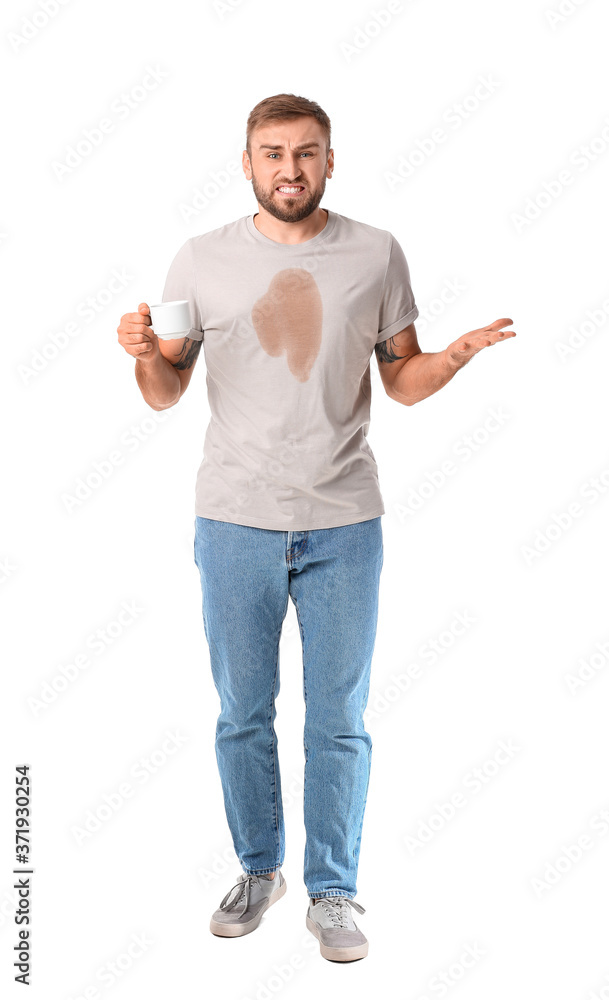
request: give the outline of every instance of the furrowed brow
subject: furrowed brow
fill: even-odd
[[[319,142],[305,142],[307,143],[302,143],[294,147],[297,150],[316,147],[319,148]],[[258,146],[259,150],[263,149],[278,150],[282,149],[284,146],[280,145],[263,144]]]

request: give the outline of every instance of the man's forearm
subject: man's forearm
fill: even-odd
[[[159,352],[153,360],[144,362],[136,358],[135,369],[135,374],[138,385],[146,402],[155,410],[162,410],[175,404],[180,396],[181,382],[175,367]]]
[[[419,353],[408,359],[397,374],[393,383],[391,395],[405,405],[411,405],[431,395],[445,385],[462,366],[449,360],[446,350],[435,353]]]

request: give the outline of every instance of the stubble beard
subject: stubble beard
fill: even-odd
[[[307,189],[304,195],[297,199],[282,198],[277,194],[275,185],[269,190],[263,188],[258,184],[252,170],[252,183],[254,194],[259,205],[278,220],[286,222],[299,222],[311,215],[318,207],[325,192],[326,180],[324,176],[319,187],[312,190]],[[295,182],[294,186],[297,186],[299,182]]]

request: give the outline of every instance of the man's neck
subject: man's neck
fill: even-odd
[[[256,229],[264,235],[278,243],[293,244],[305,242],[317,236],[326,227],[329,217],[328,209],[318,208],[315,213],[299,222],[285,222],[277,219],[268,212],[259,212],[254,215],[253,219]]]

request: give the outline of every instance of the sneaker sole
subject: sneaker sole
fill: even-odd
[[[306,920],[306,926],[319,941],[321,955],[326,959],[336,961],[351,961],[363,958],[368,955],[368,942],[349,948],[334,948],[323,943],[320,937],[320,930],[317,924],[307,915]]]
[[[273,904],[279,900],[285,893],[287,889],[287,882],[284,880],[283,884],[269,897],[267,905],[262,907],[257,914],[248,921],[244,923],[236,924],[229,924],[216,921],[212,918],[210,922],[210,931],[217,936],[228,937],[242,936],[252,931],[258,927],[263,916]]]

